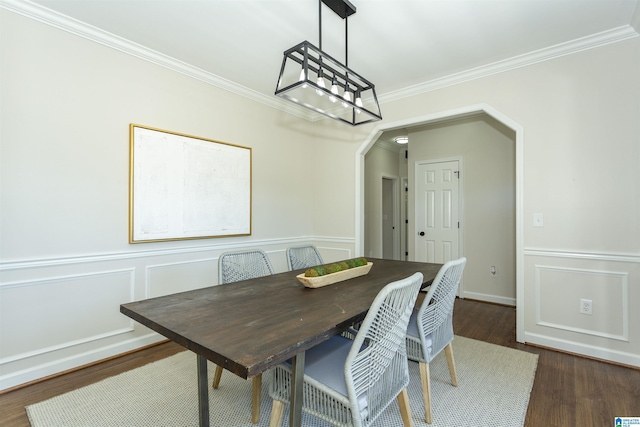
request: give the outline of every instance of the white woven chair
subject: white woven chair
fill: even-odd
[[[409,318],[423,280],[422,273],[416,273],[410,277],[386,285],[377,295],[353,341],[339,334],[305,352],[305,372],[303,386],[303,411],[336,426],[365,427],[371,425],[386,408],[397,398],[405,427],[412,425],[408,395],[406,389],[409,379],[405,340]],[[272,371],[270,394],[273,399],[270,427],[279,427],[282,421],[285,403],[290,401],[291,364],[286,363],[276,366]]]
[[[218,265],[218,284],[225,284],[269,275],[275,273],[267,255],[261,250],[250,250],[231,252],[227,252],[220,255]]]
[[[274,273],[273,268],[266,254],[261,250],[245,250],[247,251],[228,252],[221,254],[219,258],[218,267],[219,284],[226,284],[258,277],[269,275]],[[260,408],[261,396],[262,374],[255,376],[252,380],[252,423],[257,424],[260,419]],[[223,370],[222,366],[216,365],[212,387],[216,390],[219,386]]]
[[[429,363],[444,349],[446,354],[452,385],[457,387],[458,383],[453,354],[452,343],[454,336],[452,320],[454,303],[457,291],[467,259],[463,257],[446,263],[441,267],[420,307],[412,313],[407,332],[407,354],[409,359],[419,362],[421,382],[426,422],[430,424],[432,420]]]
[[[289,271],[308,268],[320,265],[324,263],[318,249],[312,245],[305,246],[291,247],[287,249],[287,259]]]

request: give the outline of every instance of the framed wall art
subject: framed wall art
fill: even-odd
[[[239,236],[251,235],[252,180],[252,155],[251,148],[139,125],[130,124],[130,180],[129,243],[136,243],[175,240]]]

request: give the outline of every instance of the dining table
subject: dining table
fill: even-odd
[[[305,270],[295,270],[227,284],[211,286],[164,296],[121,304],[120,312],[196,354],[199,424],[203,427],[209,426],[209,392],[207,360],[245,379],[254,377],[287,360],[291,360],[293,371],[289,423],[293,427],[300,427],[302,418],[302,391],[305,351],[331,337],[342,333],[365,317],[378,292],[387,284],[419,272],[423,273],[423,288],[428,287],[436,276],[442,264],[371,258],[366,259],[373,264],[368,274],[318,288],[305,287],[297,278]]]

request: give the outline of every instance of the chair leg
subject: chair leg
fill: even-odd
[[[212,388],[217,389],[219,386],[223,369],[221,366],[217,365],[216,364],[216,368],[212,385]]]
[[[252,423],[257,424],[260,420],[261,395],[262,379],[262,373],[252,378]]]
[[[270,419],[269,427],[280,427],[282,423],[283,416],[285,405],[285,403],[275,399],[273,401]]]
[[[420,362],[419,364],[422,390],[425,418],[426,423],[431,424],[432,420],[431,401],[430,373],[430,372],[428,363]]]
[[[405,387],[400,393],[397,397],[401,415],[403,422],[404,427],[413,427],[411,412],[407,390]]]
[[[456,371],[454,358],[453,353],[452,343],[450,343],[445,347],[445,351],[447,359],[448,366],[450,373],[452,384],[454,386],[458,386],[457,374]]]

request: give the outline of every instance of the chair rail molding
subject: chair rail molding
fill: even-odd
[[[640,263],[640,254],[601,253],[593,252],[583,252],[564,250],[532,248],[524,248],[524,256],[536,256],[556,258],[564,258],[579,259],[599,261],[623,262],[632,263]]]
[[[77,255],[64,257],[9,261],[0,262],[0,272],[7,271],[87,263],[105,262],[112,261],[175,255],[215,251],[226,251],[246,248],[267,247],[279,245],[293,245],[313,241],[340,244],[353,245],[356,239],[352,237],[306,236],[271,239],[247,240],[240,240],[229,242],[201,245],[173,247],[158,249],[136,250],[98,254]]]

